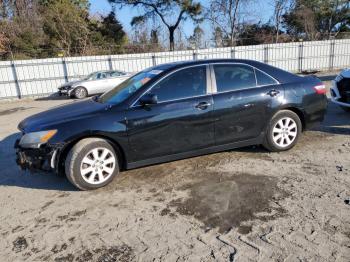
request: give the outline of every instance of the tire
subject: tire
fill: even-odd
[[[272,118],[267,129],[265,140],[263,146],[268,150],[272,152],[276,152],[285,151],[290,149],[295,146],[299,138],[302,131],[302,124],[299,116],[295,113],[291,111],[287,110],[283,110],[276,113]]]
[[[77,87],[74,91],[74,97],[78,99],[82,99],[87,97],[88,96],[88,92],[87,92],[86,88],[82,87]]]
[[[350,107],[340,106],[345,112],[350,112]]]
[[[119,167],[118,156],[110,143],[103,139],[97,138],[87,138],[80,141],[70,150],[65,161],[65,172],[68,179],[73,185],[82,190],[91,190],[100,188],[105,186],[111,182],[115,176],[119,175]]]

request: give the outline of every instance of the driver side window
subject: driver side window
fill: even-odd
[[[197,66],[193,67],[182,69],[172,74],[164,79],[153,87],[148,93],[152,94],[157,95],[158,101],[161,102],[186,98],[194,97],[206,94],[206,66]]]
[[[103,79],[107,77],[106,73],[98,73],[97,75],[97,79]]]

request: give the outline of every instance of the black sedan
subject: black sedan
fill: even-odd
[[[96,189],[109,183],[120,171],[148,165],[251,145],[261,144],[270,151],[282,151],[290,149],[296,144],[301,132],[319,123],[323,120],[327,105],[326,90],[322,82],[315,77],[302,77],[256,61],[244,60],[220,59],[222,60],[200,60],[159,65],[140,72],[103,95],[51,109],[23,120],[19,125],[22,135],[21,139],[16,142],[17,154],[17,162],[22,168],[52,170],[58,173],[64,173],[75,186],[83,190]]]

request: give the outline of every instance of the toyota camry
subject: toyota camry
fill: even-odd
[[[71,183],[82,190],[90,190],[105,186],[123,170],[251,145],[263,145],[268,151],[283,151],[291,149],[297,142],[302,132],[318,124],[323,120],[327,105],[326,90],[324,84],[317,78],[312,76],[302,77],[260,62],[248,60],[220,59],[216,60],[201,60],[164,64],[143,70],[104,94],[51,109],[23,120],[18,127],[22,134],[15,146],[17,153],[17,162],[23,169],[36,169],[49,170],[65,174]]]

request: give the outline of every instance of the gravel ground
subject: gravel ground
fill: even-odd
[[[68,100],[37,99],[0,103],[0,257],[0,261],[221,261],[350,261],[350,116],[331,103],[324,123],[316,130],[305,132],[295,149],[281,153],[270,153],[259,147],[245,148],[123,172],[108,187],[92,192],[79,192],[63,177],[42,173],[31,174],[17,170],[13,145],[18,134],[16,128],[19,121],[32,114],[63,103]]]

